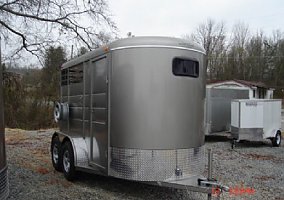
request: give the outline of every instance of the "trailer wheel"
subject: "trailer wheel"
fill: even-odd
[[[74,153],[73,148],[70,142],[68,141],[64,143],[62,149],[62,158],[63,170],[65,178],[70,181],[74,180],[76,172],[75,170],[74,159]]]
[[[231,149],[234,149],[236,146],[236,140],[233,139],[231,142]]]
[[[54,169],[58,171],[62,171],[62,167],[61,150],[61,144],[59,140],[58,136],[56,136],[52,138],[51,145],[51,154],[52,162]]]
[[[281,144],[281,132],[279,131],[278,130],[274,138],[271,139],[273,147],[274,146],[275,147],[279,147]]]

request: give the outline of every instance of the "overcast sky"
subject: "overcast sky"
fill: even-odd
[[[155,35],[180,37],[191,32],[201,23],[206,21],[206,19],[211,18],[217,21],[224,21],[229,32],[234,23],[243,22],[248,23],[250,30],[254,32],[261,29],[267,34],[271,34],[272,30],[280,29],[284,31],[284,0],[109,0],[110,11],[111,11],[119,29],[120,29],[120,36],[124,38],[129,31],[136,36]]]

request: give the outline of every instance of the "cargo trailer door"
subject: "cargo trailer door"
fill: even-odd
[[[91,61],[91,75],[90,73],[91,78],[90,85],[91,83],[90,108],[91,108],[90,117],[91,122],[90,125],[91,134],[90,135],[91,139],[90,146],[91,144],[90,151],[90,164],[100,168],[100,169],[105,171],[107,170],[108,132],[108,88],[108,76],[107,57],[105,56],[98,59]]]

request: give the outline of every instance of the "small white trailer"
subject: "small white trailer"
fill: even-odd
[[[281,142],[281,100],[263,99],[257,99],[253,100],[245,99],[241,100],[239,99],[237,100],[232,100],[231,105],[231,132],[233,140],[232,149],[235,145],[235,142],[242,140],[259,141],[265,139],[270,139],[273,146],[280,146]]]

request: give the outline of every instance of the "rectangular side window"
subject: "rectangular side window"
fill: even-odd
[[[192,60],[188,59],[179,58],[175,58],[173,59],[172,70],[173,74],[177,76],[186,76],[193,77],[197,78],[199,75],[199,62],[197,61]]]
[[[83,82],[83,64],[80,64],[69,68],[69,84],[79,83]]]
[[[61,84],[62,86],[67,85],[68,85],[68,70],[67,69],[63,69],[61,72]]]

